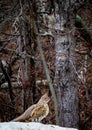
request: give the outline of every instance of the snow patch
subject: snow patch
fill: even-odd
[[[18,122],[2,122],[4,123],[0,123],[0,130],[77,130],[79,129],[70,128],[60,127],[56,125],[52,125],[48,124],[47,125],[45,124],[33,122],[28,123]]]

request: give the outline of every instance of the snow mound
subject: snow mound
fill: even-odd
[[[28,123],[18,122],[2,122],[4,123],[0,123],[0,130],[79,130],[77,129],[72,128],[60,127],[56,125],[45,124],[33,122]]]

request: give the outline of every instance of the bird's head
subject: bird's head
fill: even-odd
[[[49,93],[47,91],[40,99],[38,102],[40,104],[47,104],[50,100]]]

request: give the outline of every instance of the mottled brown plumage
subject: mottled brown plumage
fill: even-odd
[[[21,121],[25,122],[36,121],[40,121],[45,118],[48,114],[49,112],[49,108],[48,103],[50,100],[50,96],[49,98],[48,93],[45,93],[40,99],[37,104],[35,104],[31,106],[21,115],[13,120],[14,121]]]

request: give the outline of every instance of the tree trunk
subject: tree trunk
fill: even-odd
[[[75,85],[75,78],[74,80],[75,74],[74,69],[75,71],[74,50],[75,45],[74,38],[74,32],[73,23],[74,19],[73,19],[72,15],[74,15],[72,10],[70,10],[70,4],[68,0],[63,2],[59,0],[56,2],[57,1],[47,0],[35,0],[36,11],[38,27],[38,35],[40,35],[40,39],[36,39],[41,42],[41,37],[44,36],[44,37],[48,35],[54,38],[55,42],[56,60],[55,67],[55,80],[54,80],[56,85],[55,89],[57,94],[58,105],[59,115],[59,123],[61,126],[70,127],[77,127],[78,123],[78,100],[77,89]],[[68,21],[69,19],[69,23]]]
[[[74,18],[73,20],[74,16],[73,11],[71,11],[69,10],[70,6],[70,4],[68,0],[65,2],[63,2],[55,3],[55,22],[54,26],[55,32],[55,41],[56,47],[55,45],[56,57],[56,63],[55,68],[56,66],[55,82],[56,86],[55,87],[57,95],[58,104],[59,112],[59,118],[60,124],[61,126],[70,127],[74,127],[74,128],[78,127],[78,101],[77,88],[75,84],[75,58],[74,60],[75,54],[75,49],[74,34],[74,30],[73,26]]]

